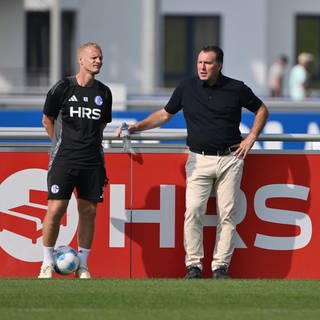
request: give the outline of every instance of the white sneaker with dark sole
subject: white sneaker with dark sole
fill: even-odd
[[[40,272],[38,276],[39,279],[51,279],[53,276],[54,268],[52,264],[47,264],[43,263],[41,267]]]

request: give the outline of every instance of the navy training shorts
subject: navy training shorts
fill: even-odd
[[[48,192],[48,199],[70,199],[74,188],[77,192],[78,198],[98,202],[103,202],[103,195],[104,187],[107,183],[106,172],[105,168],[101,166],[95,168],[83,169],[73,169],[56,166],[52,166],[48,172],[47,180]]]

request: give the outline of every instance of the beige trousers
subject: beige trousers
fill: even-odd
[[[184,226],[184,244],[186,253],[185,262],[186,266],[195,265],[202,268],[202,260],[204,255],[203,248],[203,219],[206,212],[208,200],[212,192],[216,199],[218,221],[216,233],[216,240],[211,267],[213,271],[222,265],[228,267],[230,263],[234,249],[234,236],[236,229],[235,215],[239,204],[240,185],[242,176],[243,166],[243,159],[235,157],[234,155],[220,156],[208,156],[191,152],[190,151],[186,165],[187,184],[186,191],[186,206]]]

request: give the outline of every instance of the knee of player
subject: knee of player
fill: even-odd
[[[205,208],[196,204],[192,205],[189,205],[186,210],[185,215],[185,221],[188,222],[202,222],[203,218],[205,214]]]
[[[84,201],[79,199],[78,204],[78,209],[79,215],[84,216],[95,216],[96,212],[97,204],[93,202],[89,201]]]

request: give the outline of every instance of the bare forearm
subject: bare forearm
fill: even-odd
[[[54,132],[54,119],[43,114],[42,123],[50,139],[52,140]]]
[[[264,104],[263,103],[256,113],[254,122],[251,130],[245,139],[242,140],[238,148],[234,153],[236,156],[245,158],[248,153],[257,139],[265,124],[267,120],[269,112]]]
[[[143,120],[136,123],[136,124],[129,126],[129,128],[130,132],[147,130],[150,129],[158,127],[165,123],[171,119],[173,115],[170,114],[163,109],[159,109],[161,110],[156,111]]]
[[[268,118],[269,114],[268,110],[264,104],[262,104],[260,108],[258,110],[255,117],[253,125],[249,134],[251,136],[257,139],[260,133],[264,127]]]

